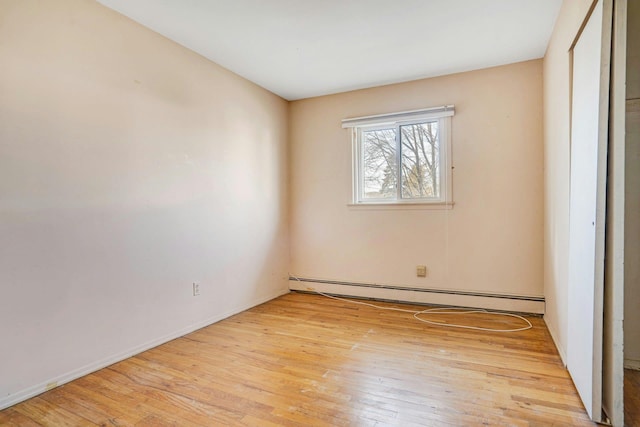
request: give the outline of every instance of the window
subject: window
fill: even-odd
[[[443,107],[343,120],[342,126],[353,130],[353,203],[357,205],[374,204],[415,204],[452,206],[451,191],[450,138],[450,119],[454,112],[454,106]]]

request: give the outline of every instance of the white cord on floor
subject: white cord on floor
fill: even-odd
[[[455,307],[436,307],[418,311],[398,308],[381,306],[365,302],[348,299],[327,294],[308,287],[308,291],[333,299],[345,302],[362,305],[382,310],[395,311],[413,314],[413,317],[419,321],[432,325],[459,328],[483,331],[498,332],[515,332],[527,330],[532,328],[532,324],[529,320],[522,316],[512,313],[489,311],[485,309],[470,309]],[[461,314],[468,314],[479,313],[517,318],[525,322],[528,325],[519,328],[505,329],[496,329],[439,322],[432,321],[421,318],[420,315],[429,313],[450,315]],[[290,274],[290,276],[299,282],[303,282],[299,278]]]

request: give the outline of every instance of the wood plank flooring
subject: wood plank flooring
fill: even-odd
[[[410,314],[380,310],[307,294],[291,293],[62,386],[0,412],[0,426],[233,426],[378,426],[387,425],[410,426],[591,426],[573,385],[557,354],[542,318],[530,317],[534,329],[513,333],[484,332],[432,326],[416,321]],[[470,318],[463,314],[455,320],[475,325],[494,326],[496,321]],[[516,319],[497,321],[501,327],[520,325]]]
[[[624,369],[624,374],[624,421],[625,425],[631,427],[640,426],[640,371],[628,369]]]

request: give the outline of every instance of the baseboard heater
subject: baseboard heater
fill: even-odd
[[[399,302],[410,303],[482,308],[540,314],[544,314],[545,299],[541,296],[518,295],[442,289],[418,288],[393,285],[384,285],[372,283],[360,283],[289,276],[290,290],[313,292],[318,291],[333,295]]]

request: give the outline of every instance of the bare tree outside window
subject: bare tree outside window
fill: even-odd
[[[402,198],[428,198],[439,197],[439,172],[438,121],[418,124],[400,125],[400,138],[402,158],[401,164],[402,186]]]
[[[397,191],[397,186],[396,171],[397,167],[396,154],[396,128],[389,129],[363,131],[363,176],[364,180],[363,195],[365,198],[386,199],[392,199],[396,197]]]
[[[446,105],[439,107],[347,119],[343,120],[342,128],[352,128],[353,176],[353,205],[369,205],[377,209],[392,209],[404,205],[401,209],[451,209],[453,205],[452,193],[451,138],[451,118],[454,114],[454,105]]]
[[[400,172],[402,187],[402,198],[439,198],[439,166],[438,121],[424,123],[404,125],[399,126],[401,158],[401,168],[398,172],[396,147],[397,128],[366,130],[362,132],[363,163],[363,197],[369,199],[393,199],[397,197],[398,173]]]

